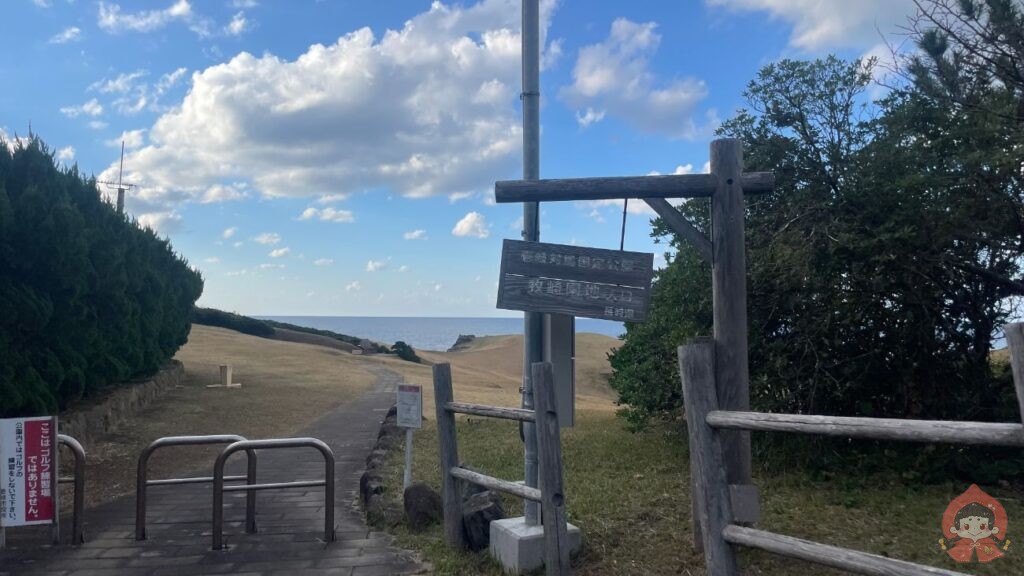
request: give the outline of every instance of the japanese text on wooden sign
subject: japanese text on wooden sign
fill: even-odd
[[[610,250],[505,239],[503,245],[497,307],[503,309],[555,313],[618,321],[641,322],[646,320],[650,299],[650,289],[653,270],[653,254]]]
[[[422,428],[422,394],[421,387],[417,385],[403,384],[399,384],[397,394],[397,423],[398,427],[415,428],[417,429]]]
[[[0,505],[0,525],[5,527],[52,523],[58,508],[57,501],[57,482],[58,478],[57,455],[56,419],[51,417],[0,419],[0,457],[3,501]]]

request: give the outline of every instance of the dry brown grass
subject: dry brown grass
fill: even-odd
[[[407,381],[424,386],[425,413],[430,417],[434,410],[431,366],[408,363],[392,356],[359,356],[327,347],[259,338],[220,328],[194,325],[188,342],[175,357],[185,365],[186,377],[182,387],[164,394],[143,412],[89,448],[89,462],[87,496],[92,505],[134,490],[134,475],[138,456],[146,444],[162,436],[229,433],[255,438],[287,436],[370,387],[375,380],[374,368],[385,368],[403,374]],[[454,353],[422,353],[429,362],[452,362],[456,397],[462,401],[518,406],[522,351],[522,336],[479,337],[466,351]],[[604,357],[619,341],[592,333],[577,336],[578,409],[610,413],[614,406],[611,393],[604,384],[610,370]],[[150,478],[178,476],[212,463],[217,447],[207,449],[177,448],[162,450],[151,460]],[[233,364],[235,382],[243,383],[241,389],[206,388],[219,382],[219,365]]]
[[[89,448],[88,502],[94,504],[134,490],[134,477],[138,455],[149,442],[163,436],[202,434],[240,434],[249,438],[262,438],[291,435],[318,417],[368,389],[376,379],[366,361],[349,353],[324,347],[263,339],[225,329],[194,325],[188,342],[175,357],[185,364],[186,378],[182,386],[163,395],[138,416]],[[157,453],[151,461],[150,476],[156,478],[181,474],[212,463],[217,449],[170,448]],[[207,388],[208,384],[218,384],[220,364],[233,364],[235,382],[243,383],[241,389]]]
[[[476,338],[463,350],[456,352],[416,352],[430,364],[447,362],[452,364],[454,396],[460,401],[517,407],[521,402],[519,390],[522,374],[523,337],[517,336],[492,336]],[[606,356],[608,352],[620,345],[620,341],[610,337],[588,333],[577,334],[577,390],[576,407],[583,410],[611,411],[615,409],[614,395],[607,385],[607,379],[611,372]],[[371,357],[404,375],[408,381],[424,386],[424,410],[427,415],[434,413],[431,366],[412,364],[391,358]]]

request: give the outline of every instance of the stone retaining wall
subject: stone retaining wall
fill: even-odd
[[[184,365],[179,360],[172,360],[165,365],[151,379],[114,388],[106,397],[81,406],[74,407],[59,415],[58,432],[74,437],[88,449],[97,437],[113,431],[126,420],[136,415],[153,400],[169,389],[181,385],[185,375]]]

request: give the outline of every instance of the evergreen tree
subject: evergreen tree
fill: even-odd
[[[13,149],[0,141],[0,358],[0,417],[54,413],[69,403],[114,384],[154,373],[187,339],[192,308],[204,288],[200,274],[174,253],[168,242],[130,220],[102,200],[94,181],[81,178],[76,169],[58,169],[52,154],[36,136],[26,144],[16,144]]]

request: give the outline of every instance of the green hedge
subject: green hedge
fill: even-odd
[[[203,279],[154,232],[119,214],[101,198],[94,180],[84,179],[75,168],[58,169],[51,151],[35,136],[12,148],[0,141],[0,363],[0,415],[5,417],[53,413],[69,403],[111,385],[153,373],[187,341],[192,307],[203,290]]]
[[[267,338],[273,338],[275,334],[274,328],[264,321],[241,315],[223,311],[217,309],[196,307],[194,311],[193,322],[202,325],[224,328],[250,335]]]

